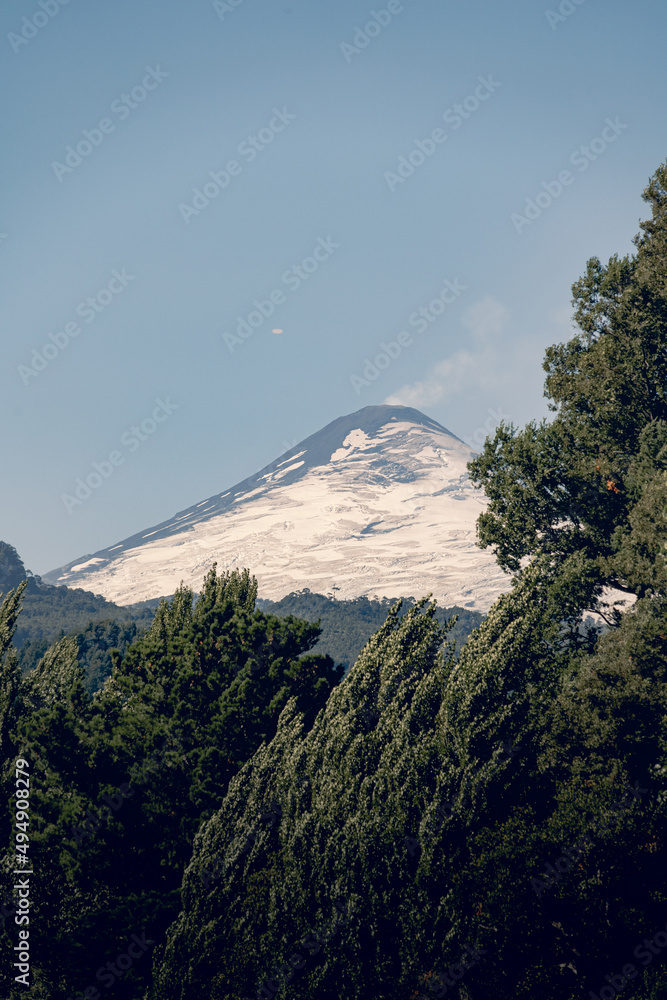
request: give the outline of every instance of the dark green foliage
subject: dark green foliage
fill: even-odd
[[[123,653],[128,645],[152,623],[158,600],[122,607],[84,590],[44,584],[41,580],[28,572],[15,549],[6,543],[0,541],[0,590],[15,587],[25,580],[22,612],[17,624],[14,639],[20,669],[23,675],[34,669],[54,641],[67,635],[75,636],[78,646],[78,657],[84,671],[84,685],[91,694],[102,685],[111,672],[111,650],[117,648]]]
[[[70,636],[75,640],[78,648],[78,659],[84,673],[84,687],[91,694],[100,689],[113,670],[112,650],[118,650],[122,655],[144,630],[133,621],[127,623],[101,620],[90,624],[81,631]],[[18,654],[18,661],[22,674],[26,675],[35,668],[50,647],[50,641],[44,639],[26,640]]]
[[[295,707],[287,705],[273,742],[254,755],[232,782],[222,807],[201,830],[183,885],[183,911],[159,960],[152,1000],[184,1000],[208,990],[212,1000],[252,996],[273,976],[278,996],[306,1000],[322,996],[389,1000],[404,996],[459,959],[465,943],[480,945],[487,954],[465,975],[461,997],[569,1000],[598,985],[621,953],[630,958],[644,927],[657,931],[667,920],[667,877],[660,855],[667,838],[663,804],[666,794],[667,607],[651,600],[626,615],[621,628],[608,632],[592,656],[561,635],[559,623],[572,613],[572,597],[552,593],[536,564],[496,606],[462,651],[458,664],[437,654],[442,638],[431,614],[416,608],[400,619],[393,611],[307,735]],[[573,870],[538,897],[531,883],[582,836],[591,836]],[[318,955],[308,953],[308,931],[330,920],[337,899],[352,916]],[[249,851],[242,849],[264,808],[274,799],[282,804],[280,822],[258,832]],[[297,952],[307,961],[281,989],[280,968]],[[635,804],[613,814],[613,805],[627,797],[627,783],[645,790]],[[212,885],[205,880],[212,869],[218,872]]]
[[[19,715],[19,691],[21,684],[21,677],[15,650],[12,643],[26,587],[25,580],[8,593],[0,605],[0,752],[2,760],[6,759],[14,750],[13,736]]]
[[[21,684],[14,745],[28,758],[37,777],[32,794],[31,852],[35,867],[42,875],[35,917],[41,927],[32,958],[57,1000],[92,983],[96,969],[120,952],[132,932],[146,930],[157,942],[178,911],[178,890],[196,831],[224,797],[229,780],[263,741],[273,738],[281,708],[293,698],[308,719],[313,719],[342,673],[329,658],[305,654],[319,635],[316,627],[294,619],[277,619],[253,610],[257,586],[246,571],[218,577],[213,568],[193,609],[192,593],[181,589],[170,603],[163,602],[148,633],[130,646],[124,658],[116,653],[114,673],[93,700],[87,692],[74,638],[60,640]],[[130,997],[150,973],[150,956],[113,989],[118,998]],[[132,792],[125,800],[119,790],[124,783]]]
[[[568,343],[548,348],[544,367],[547,374],[545,392],[556,415],[550,423],[530,424],[519,433],[503,425],[471,466],[471,478],[485,489],[492,503],[479,520],[480,543],[496,548],[500,564],[516,572],[522,557],[542,552],[551,554],[554,574],[576,553],[590,571],[590,600],[594,601],[604,583],[640,596],[662,591],[667,583],[665,552],[667,530],[667,165],[662,165],[643,195],[653,211],[636,240],[637,256],[611,259],[606,267],[592,258],[583,278],[572,287],[579,331]]]
[[[7,543],[0,541],[0,593],[6,593],[16,588],[25,580],[27,576],[24,565],[15,548]]]
[[[279,601],[258,600],[257,605],[265,612],[282,617],[290,614],[319,624],[322,632],[317,645],[318,652],[329,655],[348,670],[356,660],[367,641],[384,623],[389,609],[396,601],[385,598],[380,601],[362,597],[352,600],[334,600],[306,589],[288,595]],[[465,607],[436,608],[436,620],[442,625],[454,616],[458,619],[452,627],[448,637],[457,651],[461,648],[471,631],[480,625],[484,615]],[[416,602],[413,597],[403,598],[401,614],[405,614]]]
[[[29,590],[25,597],[24,608],[16,636],[16,644],[19,649],[25,641],[52,640],[62,634],[82,633],[90,623],[102,623],[112,620],[120,624],[135,624],[140,628],[149,626],[153,619],[155,602],[146,602],[142,605],[118,606],[100,597],[79,589],[74,590],[64,587],[41,586],[39,590]]]
[[[222,807],[200,831],[182,892],[185,911],[171,932],[152,996],[163,1000],[203,995],[219,1000],[255,995],[274,965],[284,963],[294,952],[308,953],[299,943],[310,929],[331,921],[337,899],[351,916],[332,941],[290,984],[285,996],[380,996],[378,980],[405,982],[405,969],[413,967],[425,942],[414,935],[422,902],[412,877],[403,838],[432,811],[431,793],[436,783],[435,722],[450,659],[438,654],[444,632],[434,619],[434,608],[421,602],[402,617],[392,608],[382,629],[373,636],[346,680],[336,689],[308,734],[295,701],[284,710],[277,734],[269,746],[261,749],[234,780]],[[272,799],[282,804],[280,827],[261,831],[246,855],[240,850],[261,811]],[[225,858],[217,885],[202,892],[204,876],[219,855]]]
[[[132,621],[124,622],[103,620],[96,622],[92,622],[84,629],[74,636],[78,647],[78,658],[84,672],[84,685],[90,694],[100,689],[111,673],[113,664],[112,651],[117,650],[122,654],[143,633],[145,626]]]
[[[65,635],[82,631],[92,622],[107,622],[112,618],[115,622],[134,623],[140,628],[147,628],[152,621],[158,601],[144,601],[122,607],[86,590],[72,590],[68,587],[52,587],[26,569],[16,549],[5,542],[0,542],[0,593],[8,591],[26,581],[23,596],[23,609],[16,627],[14,642],[17,649],[21,651],[25,643],[30,643],[32,648],[22,663],[24,670],[35,666],[38,658],[36,651],[38,644],[49,643]]]
[[[662,802],[667,794],[665,758],[667,679],[667,644],[659,637],[667,628],[667,608],[663,602],[644,602],[624,617],[621,628],[607,632],[592,655],[580,652],[565,656],[552,645],[544,647],[528,634],[549,635],[549,621],[555,610],[537,579],[532,587],[527,573],[524,599],[519,588],[498,603],[488,620],[496,619],[504,604],[516,612],[521,633],[508,637],[506,624],[493,643],[493,659],[483,653],[486,625],[462,654],[468,673],[460,678],[461,695],[450,685],[458,718],[466,721],[464,728],[448,710],[449,696],[444,699],[443,724],[460,735],[452,746],[459,761],[476,760],[467,747],[489,745],[488,731],[516,741],[516,756],[504,775],[490,776],[482,769],[477,772],[464,825],[465,843],[458,858],[446,851],[447,862],[457,871],[452,904],[452,926],[472,935],[494,927],[492,954],[484,965],[482,995],[528,999],[540,994],[567,1000],[604,983],[604,975],[624,953],[629,961],[643,927],[659,929],[660,913],[667,910],[667,872],[657,856],[667,835]],[[532,668],[507,708],[498,685],[510,664],[513,672],[522,661]],[[537,895],[529,879],[549,880],[546,866],[560,860],[573,869]],[[610,810],[636,782],[646,791],[615,817]],[[572,864],[563,852],[588,836],[581,856]],[[473,703],[488,690],[489,681],[497,693],[487,706]],[[454,770],[464,789],[466,769],[459,764]],[[470,899],[479,900],[479,913],[471,913]]]

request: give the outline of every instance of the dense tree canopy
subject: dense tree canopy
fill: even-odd
[[[133,932],[148,929],[157,940],[177,913],[180,881],[198,826],[219,806],[232,776],[262,742],[272,739],[282,707],[293,697],[306,719],[312,720],[343,672],[329,658],[307,653],[319,634],[317,627],[296,619],[278,619],[255,611],[256,584],[247,572],[218,575],[213,567],[196,602],[185,587],[160,607],[149,632],[116,658],[114,672],[102,690],[91,699],[85,688],[74,639],[61,639],[23,681],[11,653],[6,656],[0,688],[7,741],[2,753],[8,778],[16,754],[23,753],[36,771],[32,794],[31,855],[41,883],[35,910],[39,928],[31,960],[54,1000],[94,983],[96,970],[117,953]],[[139,984],[151,973],[148,959],[114,986],[117,997],[134,997]],[[17,592],[5,601],[0,637],[7,645],[21,599]]]
[[[292,593],[278,601],[260,600],[257,605],[264,611],[281,617],[289,614],[310,621],[317,622],[322,631],[316,649],[330,656],[348,670],[354,663],[368,640],[384,623],[388,611],[395,601],[387,598],[380,600],[369,599],[365,596],[348,600],[334,600],[306,589]],[[448,636],[457,649],[461,648],[472,630],[479,626],[484,617],[481,612],[457,606],[446,608],[436,608],[436,618],[443,625],[455,616],[456,620]],[[405,613],[417,603],[413,597],[405,597],[402,603],[401,613]]]
[[[394,614],[364,650],[346,681],[334,692],[311,732],[305,735],[298,711],[288,705],[272,743],[252,757],[233,781],[221,808],[199,832],[183,885],[183,911],[159,954],[151,1000],[181,1000],[204,993],[214,1000],[267,997],[397,1000],[443,983],[439,975],[460,961],[466,946],[485,952],[460,983],[462,998],[532,1000],[537,995],[569,1000],[604,982],[604,974],[650,930],[658,930],[667,901],[667,874],[657,853],[667,838],[662,798],[667,795],[666,726],[667,608],[642,601],[591,655],[564,637],[559,623],[571,613],[567,595],[553,595],[536,564],[495,608],[464,648],[458,663],[440,650],[442,635],[422,606],[399,621]],[[582,847],[575,873],[549,886],[551,867],[579,843]],[[627,797],[627,784],[646,790],[626,811],[614,815],[615,804]],[[281,807],[267,826],[262,820],[273,801]]]

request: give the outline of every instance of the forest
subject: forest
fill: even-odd
[[[21,612],[13,638],[22,675],[34,669],[55,640],[70,637],[75,639],[78,649],[77,657],[84,674],[84,687],[92,695],[103,685],[112,672],[112,650],[122,652],[151,626],[160,598],[152,599],[137,604],[121,606],[84,590],[47,584],[28,570],[14,547],[0,540],[0,592],[13,589],[26,579]],[[384,621],[392,602],[388,597],[381,600],[362,597],[350,600],[336,600],[334,594],[320,595],[305,588],[276,601],[256,598],[255,608],[279,617],[294,616],[318,625],[317,651],[330,656],[347,671],[354,663],[363,646]],[[458,651],[470,633],[484,619],[482,612],[455,606],[437,609],[436,616],[441,623],[454,619],[451,636]],[[402,614],[416,603],[414,597],[403,598]]]
[[[30,995],[37,1000],[194,1000],[339,1000],[410,1000],[450,996],[468,1000],[660,999],[667,995],[667,222],[667,164],[661,165],[643,192],[648,211],[629,255],[591,260],[572,288],[575,330],[570,341],[548,347],[543,365],[551,418],[519,428],[503,423],[468,469],[489,500],[478,522],[478,543],[492,550],[513,584],[457,646],[453,626],[427,596],[391,605],[348,669],[317,647],[318,624],[259,604],[252,570],[207,574],[196,597],[186,586],[158,605],[148,625],[108,650],[111,673],[89,684],[75,634],[58,637],[23,672],[14,643],[29,583],[11,586],[0,606],[0,746],[4,783],[0,995],[16,1000],[26,989],[13,955],[30,953]],[[612,605],[614,595],[633,599],[624,611]]]

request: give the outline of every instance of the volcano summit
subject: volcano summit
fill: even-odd
[[[339,598],[421,596],[431,591],[442,605],[458,604],[483,611],[510,585],[508,577],[499,569],[491,552],[475,547],[475,521],[486,506],[485,496],[471,484],[465,465],[475,454],[451,432],[412,407],[382,405],[367,407],[333,421],[250,478],[179,513],[166,522],[147,529],[111,547],[79,559],[44,576],[49,582],[94,591],[122,605],[173,593],[182,580],[196,591],[215,560],[220,571],[247,566],[258,579],[260,597],[276,600],[290,592],[306,588],[326,594],[335,586]]]

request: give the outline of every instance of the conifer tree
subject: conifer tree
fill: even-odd
[[[471,466],[471,478],[488,493],[490,505],[477,524],[480,544],[493,547],[501,565],[509,571],[518,571],[521,560],[541,552],[551,555],[554,573],[571,580],[571,557],[577,553],[591,571],[589,600],[593,608],[604,584],[637,596],[665,592],[667,525],[667,209],[667,162],[658,169],[642,195],[653,211],[635,240],[637,254],[611,258],[606,266],[592,257],[582,278],[572,286],[577,331],[570,341],[547,349],[545,393],[556,416],[551,422],[530,423],[520,432],[503,424]]]
[[[0,759],[4,762],[9,758],[13,751],[11,735],[16,722],[19,690],[21,682],[21,677],[16,655],[12,642],[21,608],[23,595],[28,581],[24,581],[6,595],[0,605]]]
[[[257,994],[258,990],[296,953],[301,953],[305,968],[295,974],[280,996],[393,996],[406,981],[405,969],[415,970],[422,949],[431,950],[419,930],[423,901],[418,898],[405,837],[434,821],[435,803],[431,800],[438,768],[434,731],[446,673],[453,659],[449,647],[440,652],[445,634],[434,618],[435,607],[422,601],[399,620],[397,607],[390,610],[385,625],[371,638],[344,683],[334,690],[309,733],[295,699],[286,704],[273,742],[261,748],[233,780],[221,808],[198,834],[183,888],[184,912],[172,929],[158,969],[153,998],[174,1000],[204,993],[219,1000]],[[332,940],[321,947],[301,943],[324,925]],[[265,823],[263,818],[274,803],[276,821]]]
[[[51,990],[51,1000],[63,1000],[94,982],[96,970],[122,952],[131,933],[145,931],[157,942],[178,912],[178,891],[197,828],[220,805],[230,779],[261,742],[274,734],[281,708],[292,696],[311,722],[343,672],[328,658],[307,653],[318,635],[318,628],[295,619],[277,619],[254,611],[256,584],[247,571],[218,576],[213,568],[194,607],[192,592],[185,587],[163,604],[150,631],[115,659],[114,674],[93,699],[85,690],[74,639],[59,640],[20,685],[11,738],[30,760],[44,763],[32,793],[31,851],[43,881],[36,909],[41,930],[32,957],[33,966]],[[118,1000],[134,1000],[151,973],[150,957],[113,985]]]

